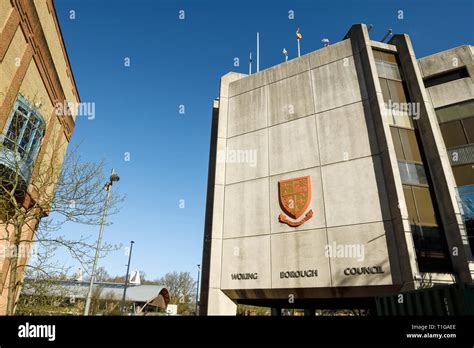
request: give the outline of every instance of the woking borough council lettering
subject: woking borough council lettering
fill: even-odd
[[[237,273],[231,274],[231,279],[234,280],[254,280],[258,279],[258,273],[254,272],[256,273]]]
[[[288,271],[280,272],[280,277],[281,279],[288,278],[304,278],[317,277],[318,275],[318,271],[316,270],[299,270],[297,271]]]

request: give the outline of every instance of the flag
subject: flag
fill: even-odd
[[[296,34],[297,40],[303,39],[302,38],[302,34],[300,32],[300,28],[298,28],[296,32]]]

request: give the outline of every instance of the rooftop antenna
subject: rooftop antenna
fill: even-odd
[[[385,42],[385,41],[389,36],[393,35],[393,33],[392,29],[389,29],[388,31],[382,39],[381,42]]]
[[[282,52],[285,57],[285,62],[289,61],[288,60],[288,50],[287,52],[286,48],[283,48]]]
[[[330,45],[330,43],[329,39],[325,38],[324,39],[323,37],[322,42],[325,48],[326,47]]]
[[[256,71],[259,72],[259,32],[257,32],[256,35],[256,44],[257,42],[256,53],[257,60],[256,63]]]
[[[249,56],[249,75],[253,74],[252,73],[252,54],[250,51]]]
[[[370,32],[373,28],[374,27],[373,24],[369,24],[368,28],[368,32]]]

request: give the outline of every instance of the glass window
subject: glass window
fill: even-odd
[[[474,219],[474,183],[473,185],[469,185],[463,186],[457,188],[459,196],[460,202],[462,208],[464,220],[467,220]]]
[[[473,164],[468,164],[466,165],[456,166],[452,167],[453,172],[457,186],[462,186],[474,184],[474,171]]]
[[[390,93],[388,87],[387,80],[383,78],[379,78],[379,81],[381,86],[383,97],[385,103],[388,103],[390,99]]]
[[[400,72],[398,65],[394,64],[387,63],[383,61],[381,61],[375,60],[377,72],[379,77],[384,78],[401,81],[402,80]]]
[[[413,128],[413,123],[412,119],[406,111],[392,111],[390,114],[389,122],[390,124],[395,126],[409,128]],[[390,112],[390,110],[387,111]]]
[[[469,117],[471,118],[466,118],[462,120],[462,121],[469,145],[474,143],[474,117]]]
[[[376,60],[382,60],[381,51],[375,50],[373,50],[374,58]]]
[[[410,186],[403,185],[404,195],[407,207],[408,212],[408,216],[411,224],[416,224],[418,223],[418,219],[413,194]]]
[[[415,133],[415,131],[413,130],[399,128],[400,137],[405,159],[409,161],[422,162],[420,153]]]
[[[452,272],[452,265],[448,250],[447,242],[444,235],[439,227],[432,227],[411,225],[418,264],[420,272]]]
[[[380,51],[381,55],[381,59],[386,62],[394,64],[397,64],[396,55],[393,53],[386,52]]]
[[[424,168],[422,164],[418,164],[401,161],[398,162],[402,183],[405,184],[428,185],[426,174]]]
[[[393,102],[402,103],[406,103],[407,101],[406,95],[403,86],[402,82],[398,81],[391,80],[387,80],[388,87],[390,92],[390,98]]]
[[[390,127],[392,138],[395,149],[396,155],[397,155],[397,159],[402,160],[406,159],[405,158],[403,153],[402,146],[398,130],[398,128],[394,127]]]
[[[413,192],[419,220],[420,224],[425,225],[436,225],[437,223],[433,205],[429,189],[424,187],[412,187]]]
[[[14,114],[10,123],[9,128],[7,134],[7,136],[11,141],[16,142],[18,139],[21,133],[22,128],[24,123],[25,122],[27,113],[23,114],[20,110],[17,110]]]
[[[25,160],[29,162],[34,160],[44,134],[44,122],[40,114],[20,95],[15,103],[14,108],[4,131],[4,144],[9,150],[19,154],[22,160]]]
[[[460,120],[448,122],[446,123],[440,124],[440,127],[446,147],[449,148],[464,145],[468,143],[466,138]]]
[[[379,80],[381,85],[383,97],[385,103],[384,107],[387,114],[389,123],[392,125],[409,128],[413,128],[413,123],[412,119],[406,109],[406,105],[400,105],[390,99],[390,92],[388,86],[388,80],[380,78]]]
[[[375,49],[373,49],[374,59],[377,60],[386,62],[394,64],[397,64],[396,56],[394,53],[382,51]]]

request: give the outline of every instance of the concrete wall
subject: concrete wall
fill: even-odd
[[[229,73],[222,78],[219,102],[219,126],[217,142],[217,152],[225,150],[228,157],[223,161],[216,163],[210,270],[208,314],[226,314],[235,309],[224,301],[219,288],[229,293],[236,290],[241,298],[252,298],[260,288],[264,297],[287,296],[289,292],[277,290],[297,288],[322,288],[356,286],[391,285],[400,286],[399,264],[391,262],[388,241],[394,238],[389,204],[381,161],[359,53],[354,54],[351,40],[347,39],[336,44],[249,76]],[[308,208],[313,210],[314,216],[299,227],[291,227],[278,221],[281,211],[278,195],[278,181],[307,175],[311,177],[312,197]],[[365,247],[364,260],[347,257],[326,257],[325,246],[332,243],[357,245]],[[343,273],[347,267],[381,266],[384,273],[361,276],[348,276]],[[306,278],[281,278],[280,271],[317,270],[319,276]],[[230,276],[236,273],[258,273],[257,279],[235,280]]]
[[[448,55],[439,62],[431,58],[417,63],[411,43],[406,35],[396,35],[389,44],[370,40],[366,25],[358,24],[352,27],[343,41],[249,76],[232,73],[225,75],[221,81],[218,121],[219,125],[215,156],[226,154],[215,165],[215,186],[208,191],[213,193],[212,244],[210,248],[209,291],[204,301],[209,301],[208,314],[229,314],[235,311],[234,301],[271,299],[284,300],[293,294],[303,299],[365,296],[414,289],[420,286],[418,266],[399,169],[372,48],[398,53],[405,73],[411,98],[422,104],[422,118],[419,129],[432,176],[443,176],[434,180],[437,203],[441,206],[443,228],[447,231],[449,247],[462,246],[462,232],[452,187],[453,179],[431,102],[443,104],[446,93],[434,90],[430,100],[423,86],[420,69],[435,74],[454,58]],[[304,176],[311,176],[312,199],[307,210],[313,210],[313,217],[298,227],[291,227],[278,221],[278,215],[283,212],[279,204],[278,181]],[[355,245],[364,247],[364,260],[325,255],[325,246],[338,245]],[[363,277],[345,275],[347,267],[380,266],[384,272]],[[468,255],[464,253],[460,259],[453,261],[460,278],[469,280]],[[460,93],[456,93],[458,99],[472,98],[472,86],[464,79],[457,82]],[[280,272],[318,270],[317,277],[284,278]],[[468,64],[472,47],[463,47],[459,60]],[[454,282],[453,275],[430,275],[433,279],[445,283]],[[231,275],[239,273],[254,274],[250,279],[232,279]]]

